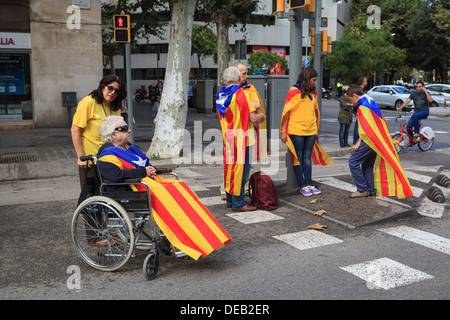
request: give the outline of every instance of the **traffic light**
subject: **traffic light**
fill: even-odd
[[[315,40],[314,35],[315,37],[314,31],[315,33],[315,28],[310,28],[311,44],[311,54],[314,54],[314,42]]]
[[[329,53],[329,55],[332,51],[332,38],[333,37],[329,36],[327,38],[327,53]]]
[[[327,30],[322,30],[321,33],[321,51],[323,52],[327,52],[328,42],[327,34]]]
[[[285,10],[285,0],[272,0],[272,10],[273,14],[275,14],[279,12],[284,12]]]
[[[314,13],[315,11],[315,1],[317,0],[309,0],[309,4],[305,6],[303,10],[305,11],[303,12],[307,12]]]
[[[310,0],[289,0],[289,9],[296,9],[303,8],[309,5],[310,4]]]
[[[120,43],[126,43],[131,41],[130,30],[130,15],[114,15],[113,19],[114,23],[113,22],[114,28],[114,41]]]

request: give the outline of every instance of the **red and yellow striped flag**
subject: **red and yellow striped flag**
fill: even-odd
[[[377,196],[396,196],[399,198],[411,197],[413,194],[412,188],[400,162],[398,155],[394,148],[389,129],[379,107],[371,97],[364,95],[358,102],[358,109],[357,114],[358,120],[359,132],[361,139],[373,149],[377,154],[375,165],[374,177],[375,187],[377,190]]]

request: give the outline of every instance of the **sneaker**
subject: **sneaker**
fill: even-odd
[[[313,193],[312,194],[316,195],[321,194],[321,191],[316,188],[314,187],[316,186],[308,186],[309,190]]]
[[[350,198],[368,197],[370,196],[370,194],[369,190],[367,190],[361,193],[357,191],[354,192],[350,194]]]
[[[300,189],[300,193],[304,196],[312,196],[312,193],[308,187],[304,187]]]

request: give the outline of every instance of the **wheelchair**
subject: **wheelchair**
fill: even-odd
[[[125,265],[131,257],[136,257],[135,250],[145,250],[149,251],[143,263],[143,270],[145,277],[149,280],[156,278],[159,266],[159,252],[176,257],[187,256],[183,252],[173,247],[152,219],[150,192],[147,184],[139,179],[129,179],[119,182],[113,182],[102,179],[96,157],[90,155],[81,157],[80,161],[87,161],[95,167],[95,173],[98,186],[94,195],[88,197],[78,205],[73,216],[71,227],[72,238],[78,252],[87,264],[96,269],[104,271],[115,271]],[[105,191],[105,187],[116,185],[127,185],[131,184],[140,184],[145,186],[145,191],[131,191],[111,192]],[[178,181],[178,175],[170,170],[157,170],[157,175],[172,175]]]

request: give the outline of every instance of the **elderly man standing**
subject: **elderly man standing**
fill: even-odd
[[[245,184],[248,180],[251,166],[251,148],[255,141],[253,132],[249,133],[249,125],[252,129],[252,124],[256,124],[265,120],[265,115],[261,113],[255,113],[256,110],[246,94],[240,88],[240,70],[236,67],[229,67],[224,72],[224,79],[227,84],[218,91],[216,98],[217,111],[219,116],[224,144],[224,184],[227,197],[227,206],[232,207],[234,211],[251,211],[256,210],[255,206],[248,205],[245,201]]]
[[[247,81],[248,75],[248,69],[243,63],[237,62],[234,66],[240,70],[240,87],[242,91],[246,94],[256,110],[255,113],[260,114],[266,115],[264,104],[262,99],[256,89],[255,86]],[[256,160],[261,160],[267,158],[267,124],[266,120],[261,122],[254,125],[256,132],[256,143],[254,147],[254,152],[256,152]]]

